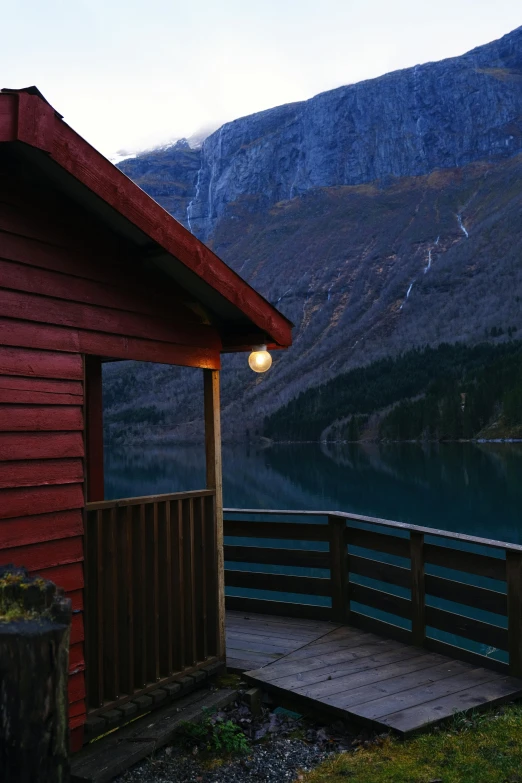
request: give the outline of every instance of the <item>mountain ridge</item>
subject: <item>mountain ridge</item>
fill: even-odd
[[[522,327],[520,296],[522,285],[522,27],[495,42],[478,48],[460,57],[403,70],[228,123],[206,139],[201,150],[172,149],[121,162],[120,167],[176,217],[209,244],[228,263],[296,324],[294,345],[264,377],[253,378],[243,357],[224,357],[223,390],[225,436],[238,437],[257,428],[247,425],[253,411],[258,422],[305,389],[351,368],[417,346],[457,340],[476,342],[484,339],[484,329]],[[200,432],[199,415],[190,398],[195,387],[183,371],[172,369],[165,394],[177,403],[157,430],[188,437]],[[296,133],[295,113],[305,105],[312,108],[304,137]],[[165,408],[162,398],[151,396],[149,383],[142,407]],[[132,403],[112,399],[108,418]],[[122,368],[108,368],[107,379],[121,377],[130,375]],[[149,371],[138,367],[135,372],[149,378]]]

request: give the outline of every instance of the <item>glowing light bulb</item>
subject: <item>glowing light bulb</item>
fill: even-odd
[[[254,347],[248,359],[249,366],[254,372],[263,373],[267,371],[272,366],[272,358],[266,349],[265,345]]]

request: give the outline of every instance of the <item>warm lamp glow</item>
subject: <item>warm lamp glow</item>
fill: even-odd
[[[248,361],[250,367],[254,372],[263,373],[267,371],[272,366],[272,358],[266,349],[265,345],[254,347],[254,348],[249,356]]]

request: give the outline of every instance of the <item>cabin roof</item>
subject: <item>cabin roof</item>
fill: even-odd
[[[224,262],[107,159],[72,129],[45,99],[36,86],[17,90],[5,89],[0,92],[0,144],[13,144],[19,156],[39,174],[83,208],[96,215],[114,232],[136,244],[148,265],[161,270],[195,297],[215,318],[224,336],[223,350],[250,350],[252,345],[265,342],[272,347],[288,347],[291,343],[291,322],[249,285]]]

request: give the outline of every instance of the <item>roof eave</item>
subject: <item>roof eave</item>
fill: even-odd
[[[197,275],[244,314],[260,332],[268,335],[273,346],[284,348],[292,344],[291,323],[238,275],[124,174],[65,123],[62,118],[34,87],[26,90],[3,90],[0,96],[0,142],[21,142],[48,154],[55,162],[186,267]]]

